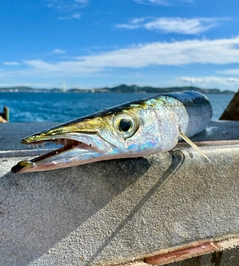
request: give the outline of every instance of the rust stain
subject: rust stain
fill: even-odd
[[[182,260],[205,254],[211,253],[216,251],[220,251],[221,247],[215,242],[210,241],[204,242],[198,242],[187,245],[174,249],[162,252],[153,256],[148,257],[144,259],[145,262],[153,265],[157,264],[160,265],[168,263]]]

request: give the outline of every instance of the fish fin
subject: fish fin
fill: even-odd
[[[179,133],[182,138],[193,148],[197,151],[204,157],[209,161],[211,162],[211,161],[199,148],[194,142],[193,144],[193,140],[192,142],[179,128]]]

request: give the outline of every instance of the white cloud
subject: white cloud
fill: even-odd
[[[215,77],[212,76],[208,77],[182,77],[178,78],[178,80],[188,84],[195,85],[204,85],[217,84],[222,85],[235,84],[239,84],[239,78],[231,77]]]
[[[55,8],[60,10],[64,10],[65,8],[65,11],[73,10],[84,7],[88,4],[89,0],[45,0],[45,2],[48,6],[49,7]]]
[[[120,24],[116,25],[117,28],[132,29],[136,29],[140,28],[153,31],[162,31],[167,33],[190,34],[198,34],[206,31],[212,28],[217,26],[220,20],[224,20],[227,18],[194,18],[190,19],[182,18],[154,18],[147,17],[143,18],[139,18],[131,20],[130,23],[126,24]]]
[[[9,66],[17,66],[21,64],[18,62],[12,61],[14,62],[3,62],[4,65]]]
[[[239,37],[229,39],[205,40],[192,40],[173,42],[157,42],[143,45],[139,45],[128,48],[116,50],[114,51],[91,56],[78,57],[78,64],[82,66],[91,67],[96,66],[104,68],[107,67],[113,68],[114,67],[118,67],[139,68],[154,65],[175,65],[175,66],[199,63],[200,64],[220,64],[239,63],[239,51],[238,47],[239,41]]]
[[[75,13],[70,16],[74,19],[81,19],[81,14],[79,13]]]
[[[228,70],[221,71],[218,73],[233,75],[239,75],[239,69],[226,69]]]
[[[172,42],[158,42],[147,44],[133,46],[123,49],[114,50],[110,52],[105,52],[93,55],[77,57],[73,60],[63,61],[48,62],[41,60],[24,60],[25,69],[21,68],[18,72],[14,72],[14,75],[25,75],[46,76],[50,77],[57,76],[69,76],[73,77],[83,76],[119,68],[138,69],[154,66],[180,66],[194,64],[213,64],[218,65],[235,63],[239,63],[239,37],[228,39],[204,40],[191,40]]]
[[[228,83],[239,84],[239,78],[238,78],[231,77],[227,78],[227,81]]]
[[[192,4],[195,2],[192,0],[132,0],[135,2],[139,4],[152,5],[158,5],[167,6],[171,6],[175,4],[177,5],[181,2],[182,3],[188,3]]]
[[[147,4],[160,5],[165,5],[163,6],[168,5],[171,3],[167,0],[133,0],[137,3],[142,4]]]
[[[61,49],[57,49],[53,50],[53,53],[56,54],[64,54],[67,52],[65,50]]]
[[[83,8],[87,5],[89,0],[49,0],[45,0],[46,3],[48,7],[53,8],[64,15],[57,18],[61,20],[75,19],[79,19],[81,18],[81,14],[79,13],[79,9]]]
[[[73,13],[71,14],[66,16],[62,16],[57,19],[61,20],[66,20],[77,19],[81,19],[81,14],[79,13]]]

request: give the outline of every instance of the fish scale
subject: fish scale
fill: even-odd
[[[188,138],[204,130],[208,124],[212,116],[212,107],[207,97],[199,92],[193,91],[188,92],[169,93],[157,95],[146,99],[131,102],[105,110],[71,121],[65,123],[47,130],[30,136],[23,139],[21,143],[28,144],[36,144],[51,141],[63,144],[63,147],[47,155],[40,156],[28,161],[21,161],[12,168],[12,172],[19,173],[52,170],[62,168],[75,166],[99,161],[123,158],[137,157],[162,152],[172,151],[181,137],[202,154],[202,152]],[[73,141],[74,145],[69,145],[70,141]]]

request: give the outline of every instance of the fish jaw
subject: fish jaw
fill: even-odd
[[[23,140],[23,143],[31,144],[32,145],[40,143],[55,142],[58,147],[59,143],[62,147],[61,147],[46,154],[35,158],[31,160],[21,161],[11,169],[13,173],[20,173],[42,171],[54,170],[56,169],[75,166],[80,164],[84,164],[96,161],[103,157],[107,154],[112,152],[111,145],[96,134],[89,135],[87,134],[75,134],[77,133],[70,134],[70,133],[63,136],[54,136],[54,140],[48,136],[44,138],[36,135],[30,137]],[[35,139],[40,139],[38,141]]]
[[[120,139],[120,142],[108,135],[103,137],[113,138],[111,142],[108,141],[96,134],[85,134],[79,133],[69,134],[64,134],[64,140],[62,136],[54,136],[54,140],[49,138],[43,141],[42,138],[39,142],[43,143],[48,141],[62,144],[63,147],[52,151],[44,155],[35,158],[31,160],[21,161],[11,169],[13,173],[23,173],[53,170],[81,165],[101,161],[122,158],[137,157],[158,152],[158,137],[154,138],[150,138],[146,141],[137,139],[139,142]],[[29,140],[23,140],[24,142],[32,145],[37,144],[36,137],[34,137],[34,142],[30,142]]]

